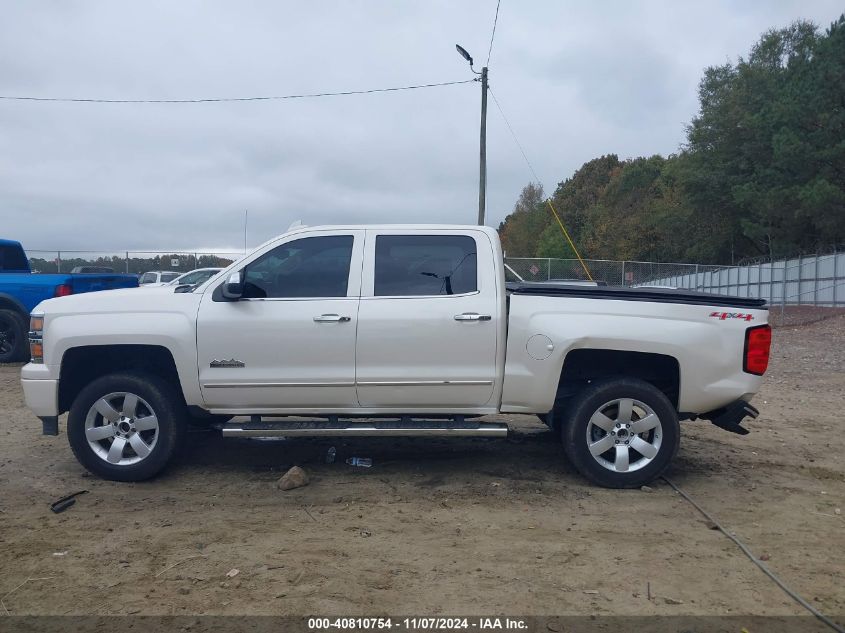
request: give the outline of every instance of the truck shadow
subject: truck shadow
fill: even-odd
[[[435,486],[448,473],[455,475],[464,472],[506,478],[518,478],[525,481],[542,481],[550,476],[577,476],[566,460],[563,450],[555,434],[544,426],[512,430],[507,439],[469,438],[277,438],[270,440],[220,437],[219,432],[198,430],[190,433],[186,448],[174,471],[211,468],[235,473],[252,474],[259,472],[280,473],[295,465],[329,472],[379,473],[408,471],[414,473],[425,472],[433,475],[421,482],[421,486]],[[352,457],[372,458],[372,469],[346,465],[346,460]],[[335,461],[328,465],[326,459],[331,447],[335,448]]]
[[[217,430],[192,429],[186,449],[163,477],[219,476],[233,480],[274,480],[294,465],[304,467],[310,474],[331,482],[359,476],[386,476],[403,479],[421,488],[435,488],[454,483],[456,479],[486,479],[490,485],[496,485],[495,480],[517,482],[526,487],[540,483],[592,488],[569,463],[557,435],[540,422],[514,425],[506,439],[486,438],[274,438],[270,440],[239,438],[223,438]],[[666,474],[688,480],[705,479],[719,472],[745,470],[746,464],[740,460],[731,460],[729,452],[720,451],[718,455],[710,455],[689,438],[681,441],[681,449]],[[353,456],[372,459],[372,468],[351,467],[345,461]],[[327,457],[332,446],[335,450],[334,462],[327,463]]]

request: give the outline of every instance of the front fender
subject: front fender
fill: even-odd
[[[198,382],[195,319],[182,312],[164,312],[160,313],[115,313],[55,315],[45,323],[44,350],[44,362],[51,376],[58,380],[62,360],[67,351],[73,348],[88,346],[128,345],[147,345],[163,347],[172,355],[185,399],[188,404],[201,404],[202,400]]]

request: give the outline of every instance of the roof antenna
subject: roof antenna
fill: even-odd
[[[248,210],[249,209],[245,210],[244,223],[244,255],[248,254],[247,253],[247,247],[248,225]]]

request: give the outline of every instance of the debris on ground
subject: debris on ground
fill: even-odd
[[[75,504],[77,496],[87,493],[87,490],[80,490],[59,499],[51,504],[50,509],[55,513],[60,513],[66,510],[70,507]]]
[[[347,464],[358,467],[362,467],[367,468],[371,467],[373,462],[371,458],[351,457],[346,460]]]
[[[306,472],[298,466],[293,466],[278,480],[277,485],[278,488],[285,491],[305,486],[309,484],[309,478]]]
[[[654,488],[651,487],[647,485],[642,485],[639,489],[643,492],[650,493],[654,491]]]
[[[234,568],[230,570],[230,571],[226,573],[226,577],[231,578],[236,577],[239,573],[239,569],[235,568]]]

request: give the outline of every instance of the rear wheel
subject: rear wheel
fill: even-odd
[[[566,453],[572,463],[585,477],[602,486],[614,488],[627,488],[638,487],[655,479],[665,470],[676,453],[679,445],[680,429],[676,411],[665,395],[650,383],[630,378],[599,380],[573,398],[568,409],[568,419],[562,431]]]
[[[4,363],[20,361],[26,359],[26,353],[28,344],[26,324],[24,320],[17,312],[7,309],[0,309],[0,363]]]
[[[139,481],[153,477],[160,472],[177,452],[184,440],[186,425],[186,412],[178,393],[164,380],[149,374],[122,373],[104,376],[95,380],[81,391],[73,402],[68,419],[68,441],[79,462],[93,473],[107,479],[119,481]]]

